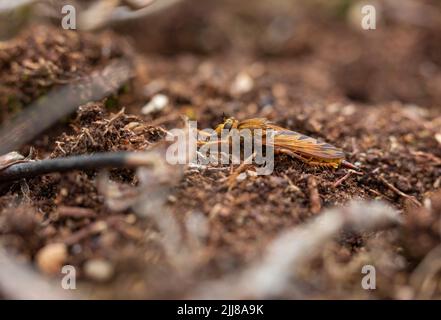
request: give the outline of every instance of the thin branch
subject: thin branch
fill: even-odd
[[[345,181],[351,176],[353,171],[349,170],[343,177],[339,179],[333,184],[333,188],[335,188],[342,184]]]
[[[59,219],[60,218],[72,218],[77,219],[88,218],[92,218],[96,217],[96,212],[93,210],[89,208],[76,207],[66,206],[59,206],[57,211]]]
[[[419,207],[423,205],[414,197],[406,194],[397,188],[389,182],[382,176],[379,176],[379,180],[386,186],[391,190],[400,196],[410,200],[413,203],[417,206]]]
[[[122,152],[114,152],[110,153],[100,153],[89,155],[84,155],[34,161],[23,162],[14,164],[0,171],[0,183],[15,181],[21,179],[34,177],[40,175],[56,172],[65,172],[75,170],[100,169],[103,168],[119,168],[123,167],[128,168],[133,168],[141,166],[148,166],[152,164],[152,160],[148,153]]]
[[[359,175],[363,175],[363,173],[352,170],[348,170],[347,174],[343,176],[343,177],[339,179],[333,184],[333,188],[335,188],[339,186],[354,174]]]

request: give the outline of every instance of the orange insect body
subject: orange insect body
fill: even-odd
[[[274,134],[274,147],[275,153],[280,153],[287,154],[308,164],[313,166],[317,166],[337,168],[341,166],[353,169],[358,170],[359,168],[345,160],[345,155],[342,150],[325,142],[321,142],[315,139],[310,137],[273,124],[265,118],[256,118],[239,121],[233,118],[228,118],[221,124],[217,126],[215,130],[219,134],[224,130],[238,129],[236,130],[248,129],[252,131],[256,129],[261,129],[264,136],[266,130],[273,130]]]

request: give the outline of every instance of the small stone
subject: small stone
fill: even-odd
[[[64,197],[68,196],[69,192],[67,188],[61,188],[60,193],[60,195]]]
[[[107,261],[103,259],[93,259],[86,262],[84,266],[84,272],[87,277],[92,280],[99,282],[105,282],[109,280],[113,277],[114,272],[114,268],[112,264]]]
[[[61,272],[61,269],[67,258],[68,254],[67,248],[65,244],[61,243],[53,243],[45,246],[37,253],[36,257],[36,261],[39,269],[44,273],[53,275]]]
[[[436,135],[435,133],[435,138],[440,145],[441,145],[441,133],[437,133]]]
[[[125,221],[129,224],[134,224],[137,220],[137,218],[135,214],[130,214],[126,217]]]
[[[168,202],[172,203],[176,203],[177,202],[177,198],[173,195],[169,195],[167,199],[168,201]]]
[[[234,95],[238,95],[246,93],[252,90],[254,86],[254,81],[252,77],[248,74],[244,72],[240,72],[236,77],[232,84],[231,89],[231,93]]]
[[[141,112],[146,115],[151,113],[158,112],[162,110],[168,105],[169,101],[169,100],[167,96],[162,94],[156,94],[151,100],[151,101],[142,108]]]

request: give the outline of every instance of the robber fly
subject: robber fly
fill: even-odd
[[[303,162],[309,165],[314,166],[334,168],[344,167],[356,170],[360,170],[357,166],[345,160],[345,155],[342,150],[325,142],[321,142],[313,138],[276,125],[264,118],[256,118],[239,121],[231,117],[226,119],[225,121],[217,126],[215,130],[220,137],[222,130],[228,130],[236,129],[239,131],[245,129],[253,131],[257,129],[261,129],[264,137],[267,130],[273,130],[274,146],[274,152],[277,154],[286,154]]]

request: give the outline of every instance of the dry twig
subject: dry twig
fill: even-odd
[[[353,170],[348,170],[348,171],[343,177],[339,179],[333,184],[333,188],[337,188],[339,186],[354,174],[358,175],[362,175],[364,174]]]
[[[321,208],[321,202],[319,193],[316,179],[313,175],[309,175],[307,179],[308,191],[309,191],[310,207],[311,211],[313,214],[317,214],[320,212]]]
[[[414,197],[406,194],[397,188],[389,182],[382,176],[380,174],[379,179],[380,181],[391,190],[400,196],[405,198],[409,200],[417,206],[422,206],[422,204]]]
[[[148,153],[122,152],[112,152],[110,153],[99,153],[91,155],[84,155],[35,161],[22,162],[14,164],[1,170],[0,171],[0,183],[13,181],[25,178],[29,178],[44,174],[55,172],[64,172],[74,170],[99,169],[109,167],[132,167],[147,166],[152,164],[152,161]]]
[[[57,211],[59,217],[62,218],[72,218],[76,219],[87,218],[92,218],[96,216],[96,215],[95,211],[89,208],[76,207],[64,206],[60,206]]]

